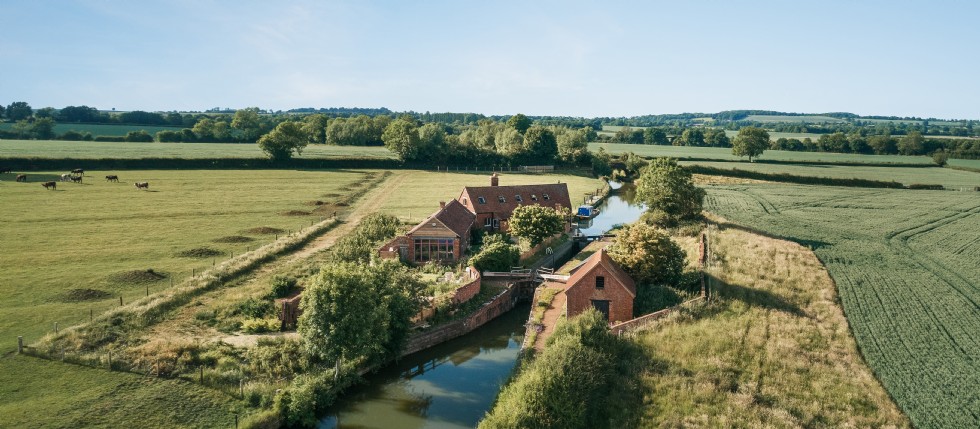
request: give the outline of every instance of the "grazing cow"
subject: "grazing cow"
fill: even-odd
[[[72,176],[71,174],[67,173],[65,174],[61,174],[60,177],[59,181],[63,182],[67,182],[71,180]]]
[[[75,183],[82,183],[83,181],[83,176],[72,176],[68,179],[72,182]]]
[[[107,175],[106,177],[105,175],[106,181],[111,182],[118,182],[119,180],[117,175]]]
[[[8,168],[0,168],[0,174],[11,173],[12,171],[12,169]]]
[[[53,189],[56,190],[56,182],[52,181],[48,181],[50,182],[46,182],[42,183],[42,185],[45,189],[49,189],[49,190]]]
[[[73,174],[84,175],[84,170],[82,169],[75,169],[70,172]]]
[[[148,182],[137,182],[136,181],[135,186],[138,190],[141,189],[148,190],[149,186]]]
[[[18,182],[27,182],[27,175],[25,174],[20,174],[16,176],[15,181]]]

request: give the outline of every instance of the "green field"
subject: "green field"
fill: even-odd
[[[70,158],[77,159],[119,158],[124,159],[147,158],[266,158],[265,154],[254,144],[216,143],[156,143],[110,142],[33,141],[29,140],[0,140],[0,163],[4,157]],[[309,145],[299,158],[358,158],[391,159],[395,156],[384,147]]]
[[[670,157],[682,159],[689,158],[713,160],[739,160],[748,162],[747,158],[734,156],[730,148],[642,145],[614,143],[589,143],[590,150],[595,151],[602,147],[611,154],[619,154],[627,152],[632,152],[638,155],[653,157]],[[767,150],[757,159],[793,162],[857,163],[906,164],[932,164],[931,158],[924,156],[872,155],[848,154]]]
[[[53,130],[57,134],[62,134],[68,131],[72,130],[84,133],[86,132],[91,133],[93,137],[102,136],[125,136],[128,132],[144,130],[154,136],[157,132],[166,130],[179,131],[183,128],[181,127],[142,125],[101,124],[64,123],[56,123]],[[14,124],[12,123],[0,123],[0,129],[5,130],[11,130]]]
[[[736,223],[800,242],[813,248],[836,282],[844,309],[864,357],[893,398],[918,428],[979,427],[978,398],[980,394],[980,374],[975,363],[980,359],[980,316],[980,268],[980,193],[841,188],[812,186],[759,184],[761,185],[709,186],[706,208]]]
[[[110,172],[88,171],[85,184],[58,183],[58,191],[46,191],[37,183],[15,183],[6,174],[0,177],[0,196],[5,214],[0,224],[0,236],[4,237],[4,258],[0,260],[0,292],[6,298],[0,302],[0,339],[21,336],[31,343],[58,322],[64,327],[87,320],[91,309],[97,314],[117,303],[121,294],[126,302],[145,294],[149,284],[151,293],[169,285],[169,279],[132,278],[124,273],[150,269],[176,278],[175,283],[189,275],[192,268],[199,270],[225,258],[229,252],[240,253],[272,240],[274,235],[242,232],[247,229],[264,226],[295,230],[320,216],[283,216],[287,211],[309,212],[315,208],[305,203],[312,200],[330,201],[336,198],[324,196],[345,194],[366,176],[360,172],[266,170],[254,171],[221,170],[217,171],[126,171],[110,173],[119,175],[122,183],[108,183],[101,177]],[[205,246],[221,252],[219,256],[203,258],[181,257],[178,252]],[[246,236],[253,241],[230,243],[213,241],[227,236]],[[137,191],[133,185],[136,180],[150,182],[150,191]],[[10,340],[0,342],[0,352],[10,351],[15,345]],[[32,180],[44,179],[31,173]]]
[[[980,171],[980,160],[958,159],[949,159],[948,162],[949,165],[955,167],[972,169]]]
[[[936,167],[897,167],[893,166],[885,167],[862,166],[824,165],[803,165],[717,162],[703,161],[681,161],[681,165],[700,165],[722,169],[734,169],[772,174],[789,174],[802,176],[847,179],[851,178],[901,183],[905,185],[914,184],[940,184],[949,189],[957,190],[962,189],[972,191],[975,186],[980,186],[980,173]]]
[[[775,141],[781,138],[804,140],[804,139],[809,138],[813,141],[818,140],[822,134],[810,133],[780,132],[769,131],[770,141]],[[730,130],[726,130],[725,133],[730,139],[734,139],[738,135],[738,131]]]
[[[791,115],[749,115],[743,120],[748,121],[767,123],[779,123],[777,122],[799,123],[803,122],[810,123],[824,123],[847,122],[843,119],[828,116],[816,115],[803,115],[799,116]]]

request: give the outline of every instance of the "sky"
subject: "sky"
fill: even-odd
[[[277,110],[306,107],[385,107],[397,111],[460,112],[597,117],[751,109],[817,113],[846,111],[858,114],[978,119],[980,94],[980,1],[534,1],[384,1],[0,0],[0,104],[26,100],[33,108],[86,105],[104,109],[160,111],[255,107]]]

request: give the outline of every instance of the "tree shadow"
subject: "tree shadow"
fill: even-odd
[[[797,305],[776,294],[769,291],[753,288],[746,286],[727,283],[716,277],[706,274],[706,280],[709,284],[710,296],[712,299],[733,300],[740,301],[750,306],[764,308],[784,312],[798,317],[807,318],[811,318],[806,312]]]
[[[723,231],[729,229],[741,231],[766,237],[771,239],[795,242],[812,250],[832,245],[832,243],[817,240],[801,239],[803,238],[785,236],[768,232],[745,226],[726,221],[722,222],[714,221],[708,221],[708,223],[717,226],[719,230]]]

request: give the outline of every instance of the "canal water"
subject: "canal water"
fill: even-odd
[[[327,429],[364,429],[375,428],[436,429],[474,428],[489,410],[498,392],[515,367],[530,307],[524,303],[468,334],[426,350],[408,356],[366,377],[366,383],[347,390],[342,397],[321,419],[318,426]],[[621,189],[618,183],[610,183],[616,191],[599,206],[600,214],[588,222],[582,222],[580,231],[586,235],[599,235],[620,224],[631,223],[639,218],[645,208],[633,204],[633,191],[630,185]]]

